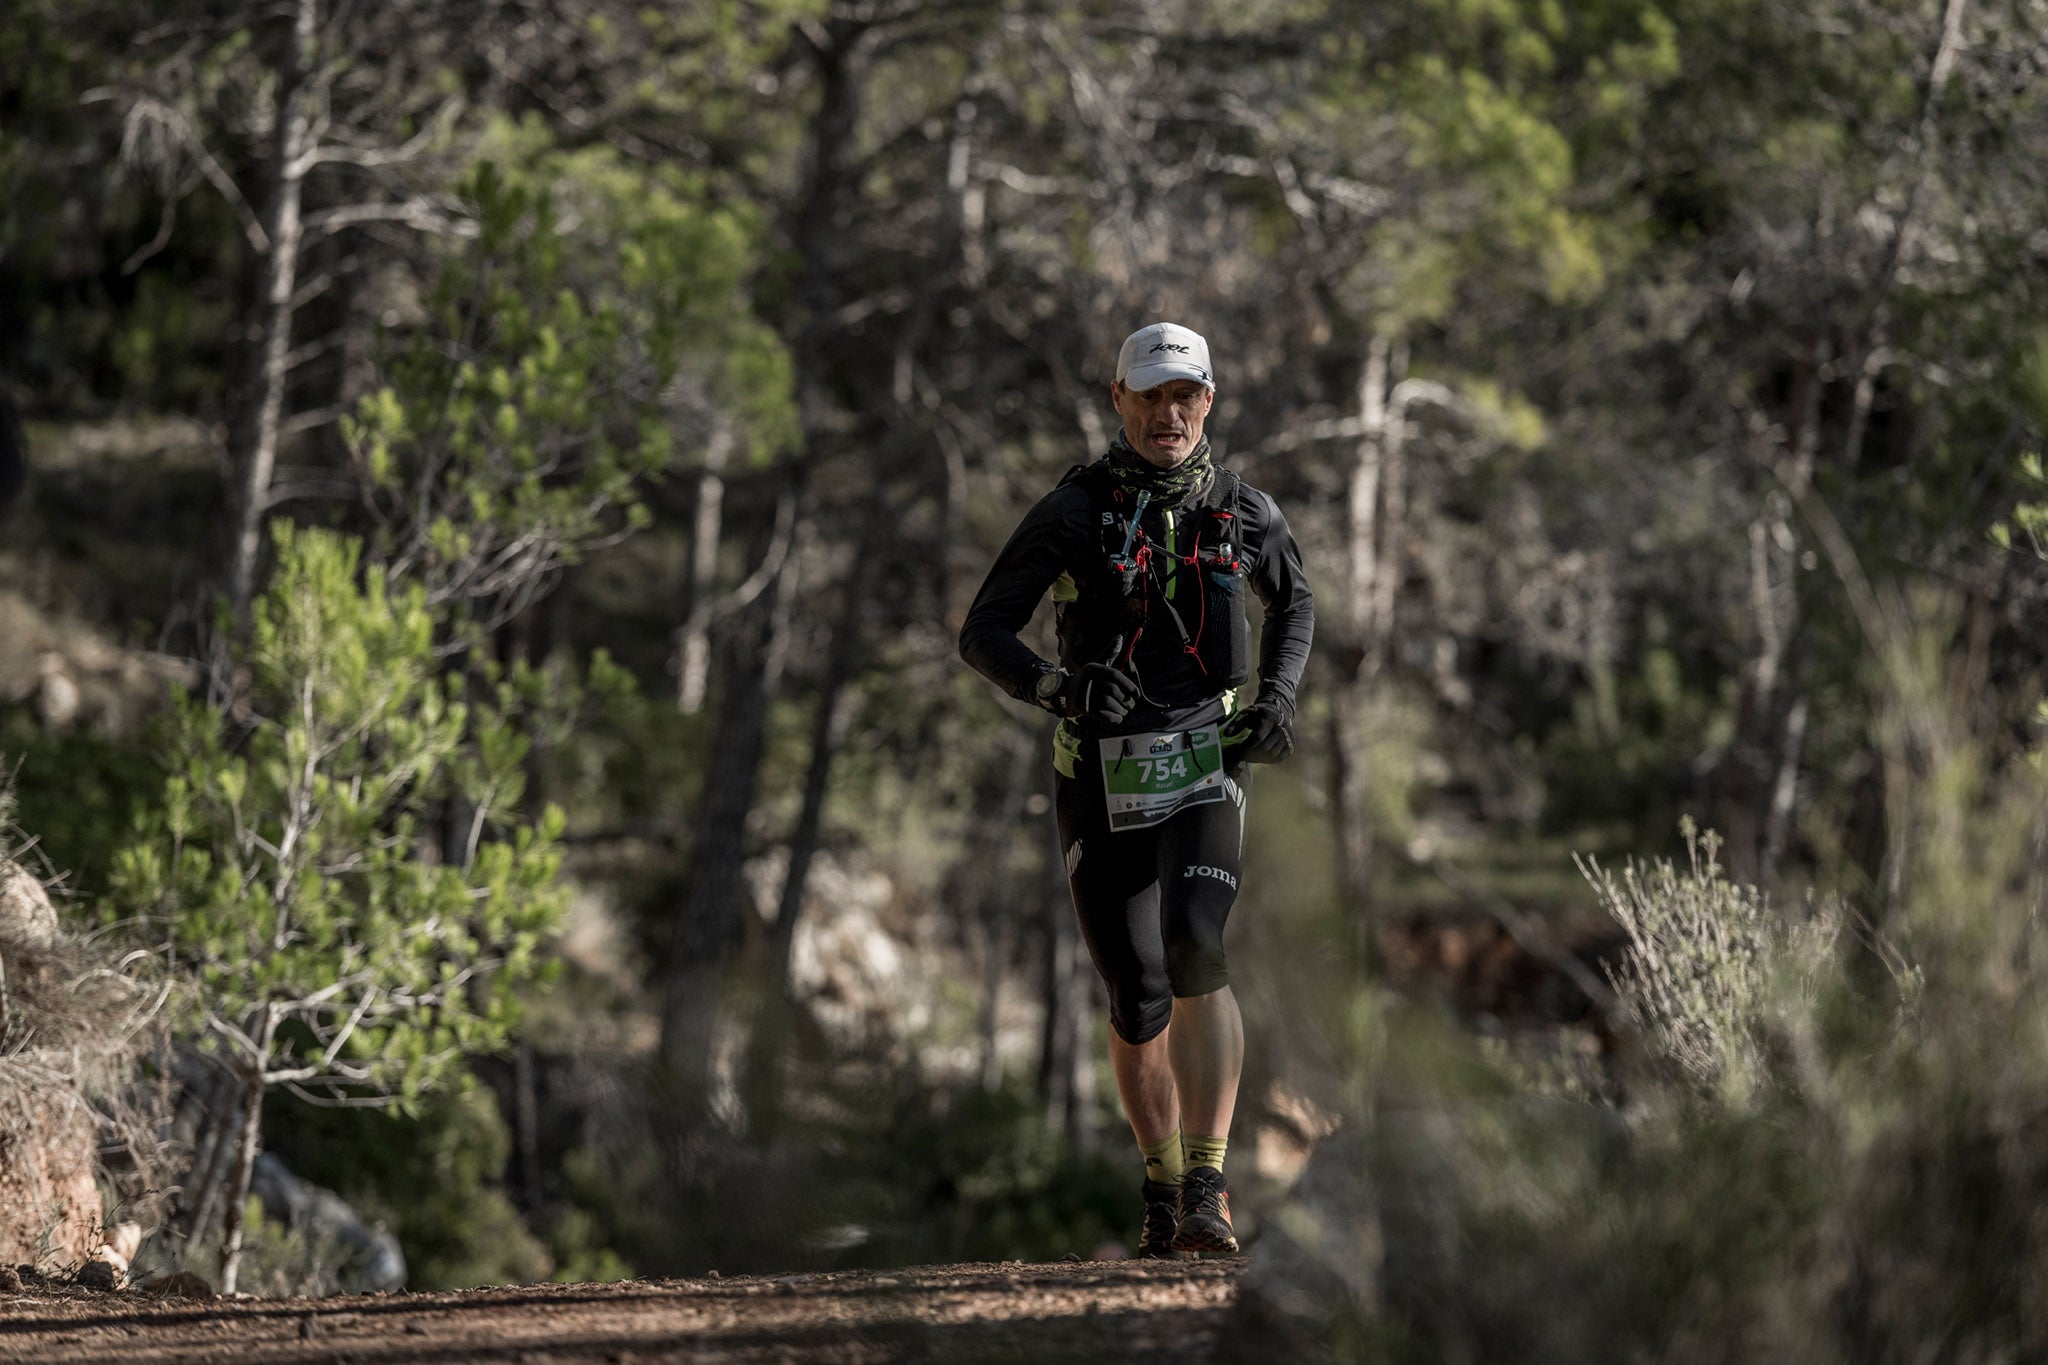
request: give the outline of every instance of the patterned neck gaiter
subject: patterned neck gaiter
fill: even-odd
[[[1188,457],[1172,469],[1161,469],[1147,461],[1130,443],[1120,427],[1108,453],[1110,469],[1120,485],[1129,492],[1148,491],[1156,502],[1169,507],[1180,507],[1207,487],[1213,473],[1210,444],[1204,435]]]

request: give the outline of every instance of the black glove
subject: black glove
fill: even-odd
[[[1255,763],[1274,763],[1286,759],[1294,749],[1291,727],[1280,705],[1272,702],[1259,702],[1230,717],[1222,728],[1223,743],[1228,756]]]
[[[1110,725],[1120,723],[1128,716],[1139,698],[1139,687],[1127,674],[1109,664],[1091,663],[1069,677],[1060,694],[1060,711],[1069,718],[1089,717]]]

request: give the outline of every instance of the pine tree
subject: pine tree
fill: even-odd
[[[275,1086],[332,1102],[405,1106],[450,1075],[465,1054],[504,1044],[516,1019],[515,991],[546,969],[540,950],[564,903],[556,882],[561,813],[551,808],[532,826],[519,822],[527,738],[501,701],[477,703],[442,669],[424,587],[395,585],[344,536],[280,525],[277,568],[253,608],[246,686],[229,712],[186,698],[176,707],[161,748],[169,774],[161,803],[141,813],[133,842],[118,856],[107,911],[153,950],[179,986],[176,1009],[196,1045],[237,1080],[240,1118],[213,1169],[197,1172],[189,1208],[197,1234],[222,1210],[222,1289],[233,1291],[264,1094]],[[469,812],[467,841],[452,860],[421,826],[448,799]]]

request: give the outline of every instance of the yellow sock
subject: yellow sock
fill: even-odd
[[[1226,1137],[1189,1135],[1183,1139],[1185,1166],[1206,1165],[1222,1172],[1228,1142]]]
[[[1184,1172],[1183,1141],[1180,1129],[1176,1128],[1169,1136],[1153,1144],[1140,1144],[1147,1179],[1159,1184],[1178,1185]]]

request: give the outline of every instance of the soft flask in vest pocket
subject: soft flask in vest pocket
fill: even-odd
[[[1250,624],[1245,599],[1245,577],[1234,539],[1238,527],[1233,513],[1210,510],[1210,523],[1232,538],[1219,541],[1215,552],[1201,554],[1207,618],[1197,649],[1208,678],[1224,688],[1235,688],[1248,680],[1251,670]]]

